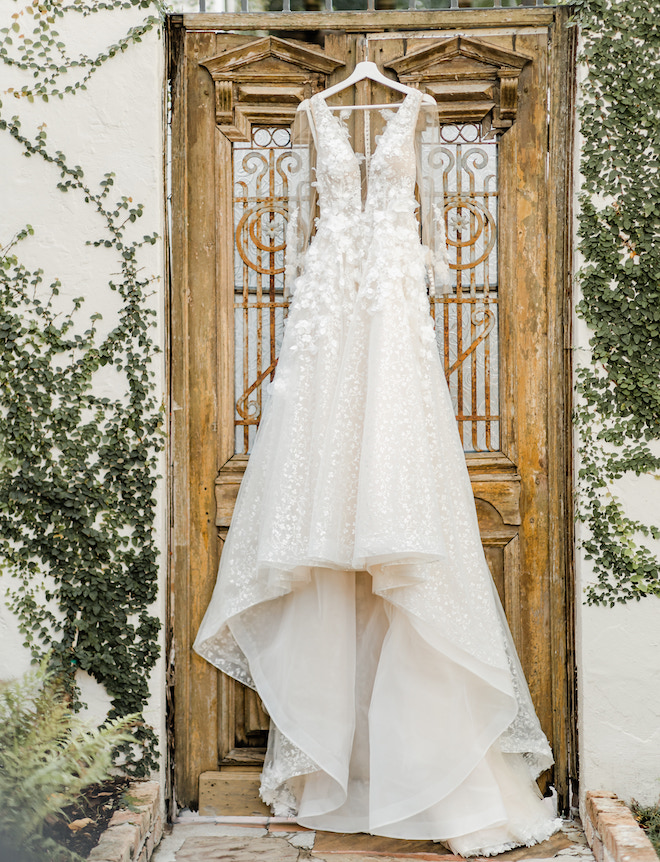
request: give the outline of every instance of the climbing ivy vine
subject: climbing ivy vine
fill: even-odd
[[[141,249],[158,241],[157,235],[135,233],[144,208],[125,195],[113,197],[114,175],[111,170],[93,181],[62,152],[49,148],[45,123],[33,133],[25,132],[13,105],[40,100],[73,98],[104,64],[131,47],[160,22],[160,6],[147,0],[33,0],[22,7],[16,0],[10,26],[0,29],[0,60],[20,81],[0,94],[0,133],[9,134],[27,157],[40,160],[51,168],[54,185],[89,210],[90,222],[99,225],[98,237],[86,243],[114,256],[116,275],[106,284],[93,285],[97,296],[108,290],[118,298],[118,311],[109,332],[102,330],[101,315],[87,309],[84,298],[65,301],[66,285],[21,261],[21,244],[35,232],[29,224],[0,247],[0,554],[2,567],[15,577],[8,599],[35,659],[47,651],[75,693],[75,670],[85,670],[104,686],[112,700],[108,719],[143,711],[148,698],[148,678],[158,657],[159,620],[150,610],[157,592],[157,551],[153,540],[158,451],[162,448],[161,409],[156,397],[151,363],[156,350],[151,337],[153,279],[142,270]],[[149,8],[153,13],[96,56],[72,55],[56,27],[67,14],[85,16],[133,7]],[[157,765],[155,731],[144,724],[136,732],[142,750],[125,749],[126,770],[141,776]]]
[[[587,74],[582,84],[579,114],[583,142],[580,169],[583,181],[579,202],[579,249],[585,261],[578,275],[582,297],[576,311],[591,329],[589,357],[578,356],[576,426],[579,434],[578,517],[588,528],[583,544],[586,558],[592,559],[596,580],[585,592],[588,604],[612,604],[660,594],[660,560],[638,541],[642,535],[660,539],[660,529],[628,516],[612,485],[625,474],[658,473],[660,448],[652,442],[660,438],[660,86],[660,4],[620,0],[577,0],[573,4],[583,38],[581,58]]]

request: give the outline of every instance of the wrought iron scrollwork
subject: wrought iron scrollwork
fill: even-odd
[[[441,184],[452,287],[451,293],[430,299],[439,349],[455,408],[458,425],[466,451],[497,451],[499,444],[497,229],[497,141],[484,136],[479,123],[443,125],[438,142],[426,152],[428,172]],[[290,130],[283,127],[254,126],[250,143],[234,142],[233,149],[235,190],[234,197],[235,266],[235,397],[236,453],[248,453],[262,410],[265,385],[273,378],[287,307],[284,292],[284,258],[288,203],[298,165],[295,153],[291,149]]]

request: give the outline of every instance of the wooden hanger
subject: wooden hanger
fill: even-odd
[[[368,79],[394,90],[398,91],[407,95],[413,92],[417,92],[416,88],[405,85],[386,77],[373,61],[362,61],[357,63],[352,73],[344,80],[320,92],[324,100],[333,95],[363,80]],[[394,108],[395,104],[376,105],[366,104],[368,105],[338,106],[328,106],[333,110],[340,110],[348,108],[365,110],[383,108]],[[436,106],[436,100],[430,94],[422,94],[422,105]],[[298,110],[304,107],[306,103],[302,103],[298,106]]]

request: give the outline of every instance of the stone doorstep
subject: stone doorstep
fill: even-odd
[[[586,811],[585,834],[597,862],[658,862],[658,857],[650,841],[626,804],[613,793],[605,791],[588,791],[586,798]]]
[[[233,827],[229,824],[217,824],[217,832],[198,825],[204,831],[186,833],[175,823],[173,831],[179,837],[165,843],[163,862],[232,862],[582,862],[593,861],[593,855],[586,846],[580,829],[580,841],[577,845],[562,831],[539,845],[529,848],[519,848],[494,858],[479,857],[469,860],[451,854],[440,844],[431,845],[437,849],[433,852],[424,846],[432,842],[379,838],[362,834],[350,835],[335,833],[278,830],[253,836],[250,829]],[[293,844],[292,838],[308,834],[317,837],[314,846]]]
[[[90,853],[88,857],[89,862],[148,862],[163,833],[163,825],[160,801],[160,784],[155,781],[135,781],[130,784],[126,792],[133,810],[121,809],[115,812],[106,829],[102,834],[96,846]]]

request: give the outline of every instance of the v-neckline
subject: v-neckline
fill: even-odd
[[[316,99],[317,106],[323,104],[323,109],[337,130],[341,132],[344,139],[356,163],[359,164],[359,157],[354,148],[351,142],[348,130],[340,118],[335,116],[330,108],[321,94],[317,94],[310,99],[310,103]],[[398,108],[393,115],[385,119],[385,127],[371,155],[371,163],[375,158],[388,131],[410,100],[417,96],[421,99],[422,94],[421,91],[413,90],[405,96],[404,100],[398,104]],[[316,125],[313,116],[312,121]],[[392,107],[396,107],[396,102]]]

